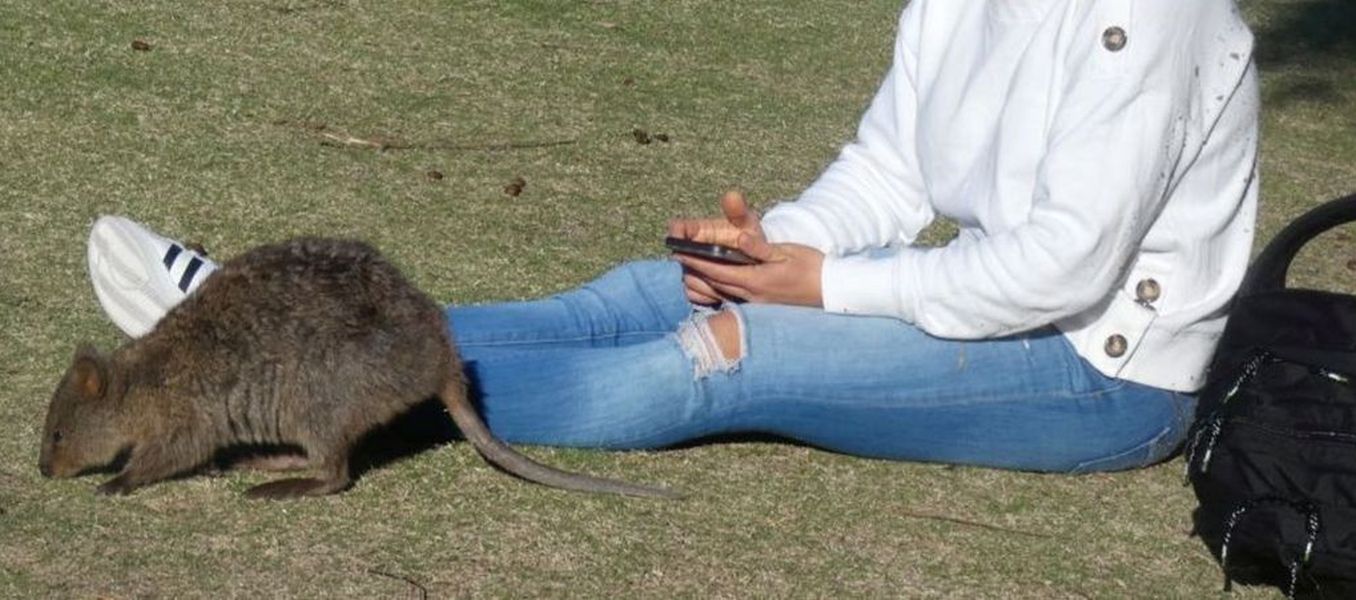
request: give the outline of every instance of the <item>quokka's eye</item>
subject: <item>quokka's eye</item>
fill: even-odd
[[[54,444],[57,444],[61,442],[63,438],[61,431],[57,431],[53,433],[52,439]]]

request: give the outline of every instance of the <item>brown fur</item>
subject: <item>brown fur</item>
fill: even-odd
[[[119,494],[200,468],[221,451],[235,446],[300,447],[316,477],[277,480],[251,488],[250,497],[280,498],[335,493],[350,486],[349,455],[360,438],[432,396],[441,396],[460,428],[489,460],[525,478],[570,489],[668,497],[669,491],[561,472],[531,462],[491,437],[466,396],[466,385],[442,309],[420,292],[372,248],[361,242],[307,238],[258,248],[228,262],[147,334],[105,356],[87,347],[79,350],[50,403],[39,466],[46,476],[70,477],[126,458],[122,472],[99,487],[101,493]]]

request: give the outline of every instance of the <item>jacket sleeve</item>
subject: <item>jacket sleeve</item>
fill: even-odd
[[[836,312],[896,316],[936,336],[955,338],[995,337],[1043,326],[1086,310],[1103,301],[1120,282],[1169,195],[1171,183],[1190,161],[1188,116],[1191,111],[1192,62],[1179,54],[1193,16],[1154,1],[1160,8],[1135,11],[1142,20],[1130,29],[1137,52],[1112,52],[1102,46],[1108,11],[1124,11],[1128,23],[1130,0],[1106,0],[1076,20],[1070,39],[1076,40],[1058,60],[1064,73],[1056,107],[1048,126],[1045,152],[1037,172],[1030,212],[1024,222],[990,235],[965,236],[941,248],[898,247],[875,253],[827,257],[823,275],[825,309]]]
[[[909,243],[933,218],[934,212],[927,202],[918,163],[914,121],[917,111],[915,77],[917,61],[907,42],[917,38],[919,6],[926,2],[911,2],[901,15],[891,65],[859,125],[856,137],[809,187],[795,201],[778,204],[763,217],[762,223],[769,240],[776,242],[793,242],[811,246],[829,255],[840,255],[893,243]]]

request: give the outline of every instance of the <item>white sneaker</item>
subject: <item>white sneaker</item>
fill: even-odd
[[[160,236],[134,221],[119,216],[102,216],[92,226],[88,246],[88,269],[96,295],[103,309],[113,323],[130,336],[138,337],[148,332],[174,306],[184,299],[218,268],[217,264],[180,243]]]

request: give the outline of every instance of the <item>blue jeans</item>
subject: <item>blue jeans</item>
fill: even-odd
[[[575,290],[541,300],[449,308],[446,313],[488,426],[506,442],[619,449],[660,448],[707,436],[737,433],[769,433],[837,452],[870,457],[1059,472],[1111,471],[1148,465],[1167,458],[1181,443],[1194,410],[1195,397],[1107,377],[1087,366],[1061,334],[1049,328],[1010,338],[975,341],[939,340],[897,319],[836,315],[809,308],[747,304],[734,307],[741,317],[745,356],[729,369],[699,369],[691,348],[675,333],[706,317],[685,299],[679,265],[668,260],[627,263]]]

